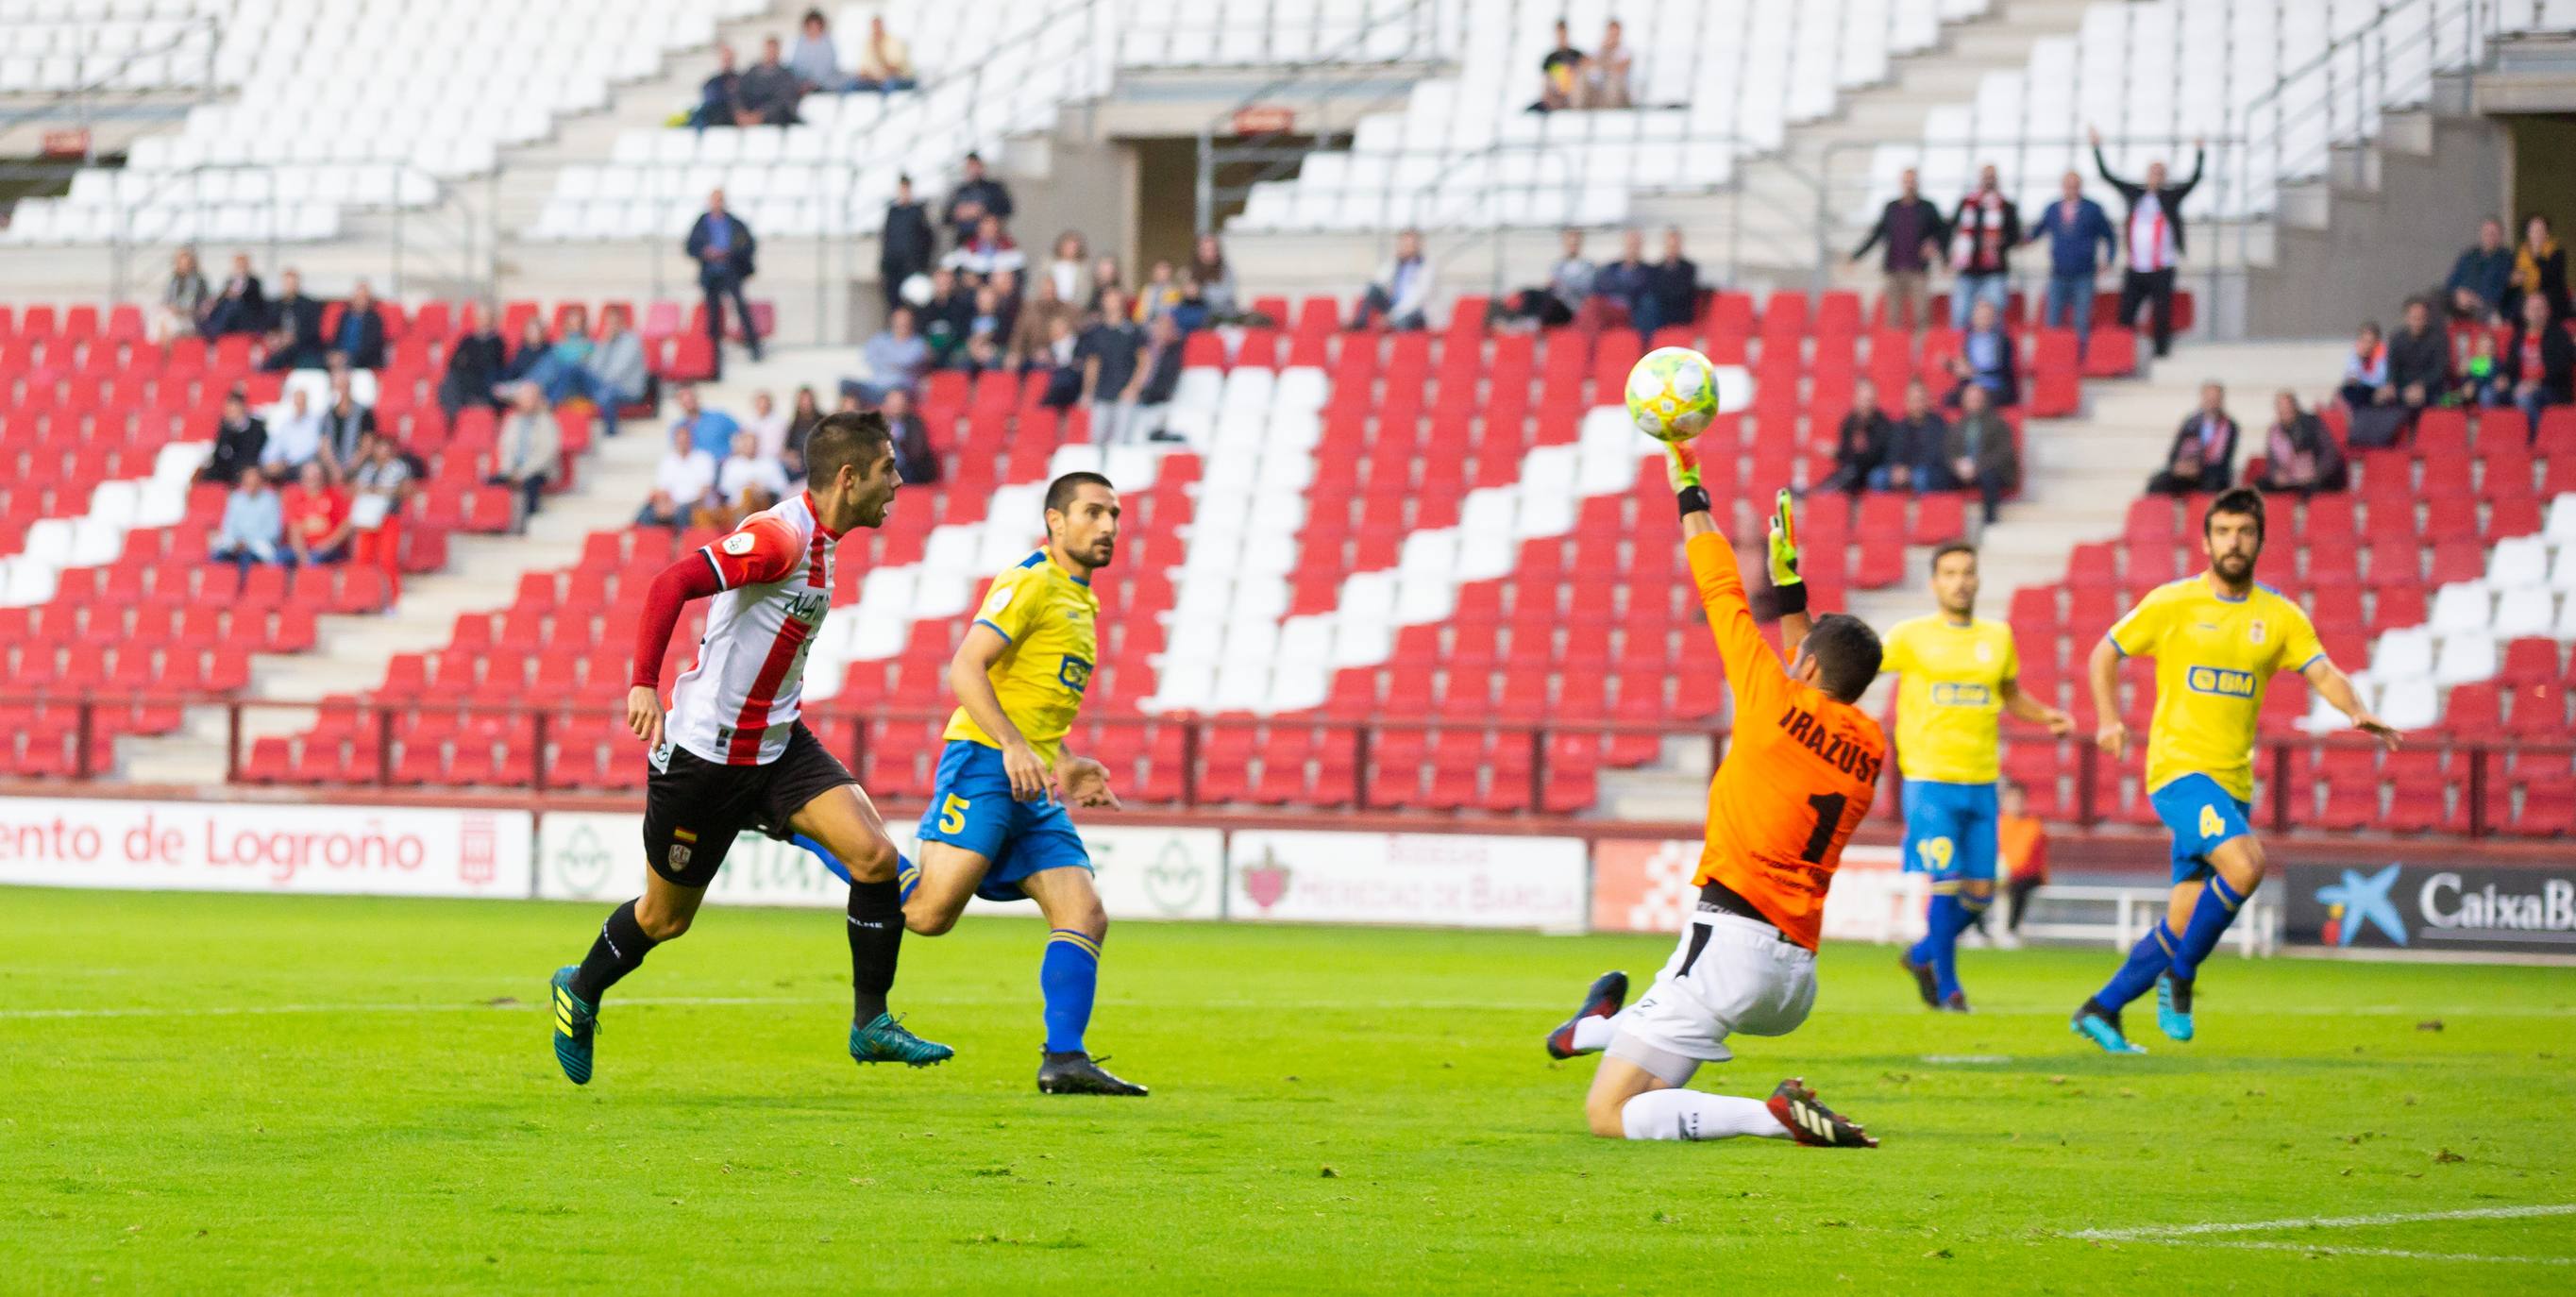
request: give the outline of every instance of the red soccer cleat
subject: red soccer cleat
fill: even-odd
[[[1787,1128],[1799,1144],[1812,1147],[1877,1148],[1880,1141],[1867,1135],[1860,1124],[1847,1120],[1821,1104],[1800,1077],[1782,1081],[1766,1104],[1773,1116]]]
[[[1623,971],[1613,970],[1600,976],[1592,983],[1576,1013],[1549,1033],[1544,1043],[1550,1058],[1561,1060],[1570,1059],[1583,1052],[1574,1046],[1574,1028],[1586,1017],[1612,1018],[1623,1008],[1629,980]]]

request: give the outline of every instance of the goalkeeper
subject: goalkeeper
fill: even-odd
[[[1879,671],[1880,644],[1872,629],[1848,614],[1806,615],[1789,492],[1780,492],[1770,526],[1770,566],[1789,662],[1785,669],[1755,624],[1732,549],[1717,530],[1692,452],[1675,445],[1668,450],[1687,555],[1734,699],[1733,737],[1710,786],[1705,848],[1694,879],[1700,898],[1671,956],[1644,997],[1625,1009],[1626,975],[1612,971],[1594,982],[1577,1014],[1546,1038],[1553,1057],[1606,1052],[1585,1102],[1590,1130],[1607,1138],[1704,1140],[1750,1135],[1830,1147],[1875,1147],[1861,1127],[1824,1107],[1800,1079],[1783,1080],[1766,1102],[1684,1089],[1701,1063],[1729,1060],[1731,1035],[1784,1036],[1805,1021],[1817,993],[1814,966],[1825,898],[1845,843],[1868,812],[1888,748],[1878,726],[1855,705]]]

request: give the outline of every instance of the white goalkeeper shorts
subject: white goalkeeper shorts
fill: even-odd
[[[1701,1063],[1731,1060],[1726,1038],[1737,1033],[1764,1036],[1786,1035],[1805,1022],[1816,996],[1815,953],[1784,939],[1776,927],[1729,913],[1695,913],[1648,992],[1617,1016],[1607,1054],[1628,1060],[1675,1087],[1687,1083]]]

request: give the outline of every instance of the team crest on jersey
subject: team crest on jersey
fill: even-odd
[[[726,537],[722,543],[723,552],[729,555],[738,556],[748,554],[754,546],[754,538],[750,533],[738,531]]]
[[[668,868],[672,873],[684,872],[688,867],[692,854],[692,848],[687,845],[675,843],[668,850]]]
[[[1990,663],[1993,659],[1993,648],[1991,644],[1981,641],[1976,644],[1974,650],[1976,659],[1981,663]]]
[[[2250,622],[2248,632],[2249,641],[2254,644],[2259,645],[2265,642],[2266,636],[2266,624],[2261,620],[2257,619]]]
[[[1061,662],[1059,674],[1060,681],[1069,688],[1078,693],[1086,691],[1093,669],[1093,664],[1080,657],[1068,654],[1064,656]]]

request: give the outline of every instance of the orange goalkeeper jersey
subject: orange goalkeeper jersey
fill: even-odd
[[[1705,533],[1688,538],[1686,552],[1735,699],[1732,741],[1710,787],[1705,848],[1693,883],[1719,882],[1749,902],[1791,939],[1812,950],[1818,945],[1824,901],[1845,844],[1870,808],[1888,748],[1879,726],[1861,710],[1789,677],[1752,616],[1732,549],[1720,535]]]

